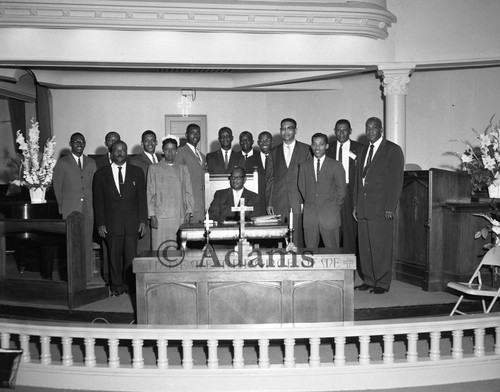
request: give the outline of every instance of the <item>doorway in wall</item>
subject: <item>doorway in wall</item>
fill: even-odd
[[[189,115],[189,117],[184,117],[181,115],[165,115],[165,136],[168,134],[176,135],[180,141],[180,146],[184,145],[186,141],[185,135],[187,126],[190,124],[194,123],[200,126],[201,136],[200,142],[197,147],[200,151],[206,155],[208,143],[207,138],[207,115]]]

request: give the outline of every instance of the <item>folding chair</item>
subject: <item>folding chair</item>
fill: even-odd
[[[496,279],[500,278],[500,249],[497,245],[486,253],[468,283],[456,282],[450,282],[446,285],[450,288],[461,292],[462,294],[450,314],[451,317],[454,313],[463,314],[467,313],[458,310],[458,307],[465,295],[479,297],[481,298],[484,313],[489,313],[493,307],[497,299],[500,295],[500,284],[495,284],[499,287],[494,287]],[[483,284],[481,273],[481,270],[485,267],[489,267],[491,271],[492,285]],[[491,302],[487,308],[485,297],[491,298]]]

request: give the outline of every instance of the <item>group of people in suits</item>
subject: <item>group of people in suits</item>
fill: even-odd
[[[54,189],[63,218],[73,211],[80,211],[84,216],[86,240],[91,241],[94,222],[109,260],[109,278],[112,295],[119,295],[132,289],[131,260],[142,250],[157,249],[164,241],[175,241],[178,228],[184,222],[203,222],[207,209],[211,219],[222,221],[235,216],[231,210],[243,197],[246,204],[254,207],[251,217],[266,214],[279,215],[293,228],[293,241],[299,247],[317,247],[321,244],[333,248],[343,247],[348,252],[359,253],[360,271],[364,281],[357,289],[381,294],[389,290],[392,258],[392,227],[403,178],[403,155],[400,147],[384,138],[381,119],[373,117],[366,120],[365,131],[369,144],[363,145],[350,139],[352,129],[348,120],[338,120],[334,130],[337,139],[330,144],[325,133],[315,133],[308,145],[295,139],[298,132],[297,122],[291,118],[284,118],[280,123],[281,144],[273,147],[271,132],[260,132],[257,142],[259,149],[254,148],[253,134],[244,130],[239,136],[240,151],[232,150],[233,134],[229,127],[220,128],[218,135],[220,149],[205,155],[197,148],[202,135],[198,124],[187,125],[185,145],[180,146],[177,137],[168,136],[162,140],[163,158],[156,153],[157,141],[155,133],[149,130],[142,134],[141,143],[143,151],[135,157],[128,157],[127,146],[116,131],[109,132],[104,139],[109,152],[97,158],[95,162],[84,154],[85,138],[81,133],[72,134],[70,141],[71,153],[59,160],[54,171]],[[210,206],[204,206],[204,174],[206,169],[213,174],[227,174],[231,187],[217,192]],[[244,188],[246,174],[259,170],[259,193]]]

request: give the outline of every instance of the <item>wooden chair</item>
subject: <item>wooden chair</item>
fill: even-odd
[[[486,253],[471,278],[467,283],[457,282],[450,282],[446,285],[450,288],[461,292],[462,294],[451,312],[450,317],[456,313],[461,314],[467,314],[457,309],[465,295],[481,298],[484,313],[489,313],[493,307],[497,299],[500,295],[500,285],[497,283],[495,288],[495,282],[500,276],[500,249],[497,245]],[[492,285],[487,285],[483,283],[483,279],[481,275],[481,270],[486,267],[489,267],[491,274],[491,278]],[[487,307],[485,297],[492,298],[490,303]]]
[[[229,174],[210,174],[207,170],[205,173],[205,205],[207,210],[213,200],[214,195],[217,190],[225,189],[230,187],[229,178]],[[244,187],[249,190],[258,193],[258,181],[259,181],[257,168],[255,168],[253,173],[246,175],[246,181]]]

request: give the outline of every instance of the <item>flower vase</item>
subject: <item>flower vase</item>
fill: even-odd
[[[493,183],[494,184],[489,185],[488,188],[488,193],[490,198],[500,198],[500,186],[498,186]]]
[[[37,204],[46,203],[45,195],[46,193],[46,188],[44,187],[38,187],[36,188],[29,188],[30,197],[32,205],[33,204]]]

